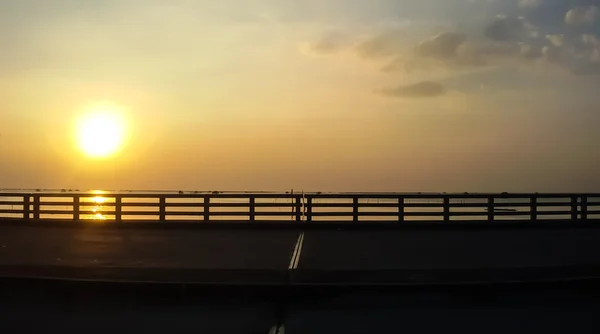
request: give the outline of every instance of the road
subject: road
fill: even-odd
[[[194,229],[133,229],[89,227],[66,228],[19,226],[0,226],[0,276],[41,276],[59,278],[79,278],[105,280],[150,281],[198,283],[271,284],[350,284],[439,283],[445,280],[495,279],[489,275],[506,280],[526,278],[539,271],[545,278],[564,273],[564,269],[570,267],[574,275],[590,275],[600,263],[597,256],[600,252],[600,228],[528,229],[482,229],[352,230],[254,230],[250,228],[204,230]]]
[[[486,285],[482,288],[441,286],[430,287],[426,284],[512,281],[521,278],[536,280],[543,276],[559,278],[581,278],[594,276],[600,263],[600,228],[528,229],[410,229],[361,231],[349,229],[303,230],[201,229],[132,229],[84,227],[69,228],[17,226],[0,226],[0,275],[5,277],[0,286],[0,333],[27,332],[51,329],[61,333],[149,332],[196,333],[267,333],[279,323],[288,333],[310,333],[419,332],[460,331],[464,333],[598,332],[600,327],[594,317],[600,309],[600,290],[593,283],[585,288],[568,286],[500,287]],[[44,277],[109,281],[179,282],[188,284],[165,285],[170,294],[151,284],[138,292],[138,284],[107,288],[94,285],[79,286],[74,282],[58,288],[59,281],[30,280],[14,277]],[[306,285],[328,284],[332,285],[318,293],[290,289],[267,293],[242,293],[234,287],[227,291],[218,284],[291,287],[306,289]],[[383,284],[410,284],[390,290],[379,287]],[[334,286],[356,285],[351,288]]]

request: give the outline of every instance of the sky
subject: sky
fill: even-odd
[[[243,0],[0,0],[0,188],[231,190],[490,192],[591,192],[600,190],[600,0]],[[79,152],[73,136],[75,120],[96,104],[114,105],[127,119],[127,140],[119,153],[107,159],[92,159]]]

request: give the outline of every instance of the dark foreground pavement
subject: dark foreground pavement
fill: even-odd
[[[49,331],[55,333],[268,333],[275,328],[285,329],[285,333],[352,333],[405,332],[436,333],[443,331],[467,333],[597,333],[600,329],[596,316],[600,306],[600,227],[579,228],[401,229],[369,230],[345,229],[197,229],[77,227],[0,226],[0,333],[12,333]]]
[[[475,334],[536,333],[598,333],[600,329],[597,315],[600,310],[600,290],[597,285],[589,282],[585,284],[517,285],[466,287],[413,287],[397,290],[364,288],[342,289],[331,288],[317,292],[310,290],[293,293],[246,293],[235,288],[229,291],[203,287],[199,291],[192,288],[185,292],[168,294],[157,287],[142,289],[127,286],[111,289],[91,285],[86,288],[73,284],[57,288],[56,281],[26,284],[22,282],[0,283],[0,333],[23,333],[48,332],[65,334],[86,333],[274,333],[273,328],[279,328],[279,333],[329,334],[334,333],[438,333],[442,332]]]

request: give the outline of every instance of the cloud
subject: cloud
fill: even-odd
[[[441,67],[445,69],[458,69],[470,67],[479,67],[495,65],[508,61],[529,61],[541,57],[541,47],[524,42],[499,42],[484,40],[469,40],[466,34],[457,32],[444,32],[436,35],[416,45],[411,52],[395,57],[380,69],[384,72],[426,70],[436,69]]]
[[[527,43],[521,42],[519,42],[520,55],[524,58],[529,60],[533,59],[537,59],[541,57],[542,56],[542,52],[541,48],[537,47],[535,47]]]
[[[558,34],[554,35],[546,35],[546,39],[548,39],[554,46],[559,47],[564,45],[564,34]]]
[[[485,36],[492,40],[500,42],[521,41],[532,37],[536,37],[537,33],[536,28],[523,17],[516,17],[497,16],[494,21],[489,24],[485,29]]]
[[[576,75],[595,75],[600,74],[600,41],[594,34],[583,34],[578,38],[568,37],[561,35],[550,35],[546,37],[551,43],[551,45],[545,46],[542,50],[542,59],[548,63]]]
[[[542,65],[562,69],[577,75],[600,73],[596,68],[600,68],[600,40],[594,35],[588,33],[577,36],[570,34],[549,34],[536,39],[537,29],[523,17],[515,17],[497,16],[485,27],[484,34],[487,38],[467,34],[461,31],[453,30],[441,32],[416,40],[412,30],[406,27],[400,28],[395,27],[366,39],[360,39],[360,34],[354,37],[347,50],[354,50],[361,58],[381,63],[380,71],[387,73],[401,72],[408,73],[419,71],[434,75],[439,74],[459,73],[480,68],[536,66]],[[412,94],[411,86],[385,90],[384,94],[395,96],[407,96]],[[327,52],[338,49],[336,44],[330,45],[333,41],[325,39],[315,44],[315,49]],[[427,87],[433,87],[430,82],[426,82],[423,87],[417,86],[417,90]]]
[[[381,69],[382,72],[393,72],[401,70],[407,71],[409,70],[408,61],[404,56],[398,56],[394,58],[391,61],[384,65]]]
[[[510,57],[518,55],[520,53],[521,49],[518,43],[493,43],[489,44],[481,44],[479,51],[482,55],[493,57]]]
[[[541,48],[526,42],[521,42],[503,43],[497,42],[489,43],[481,42],[479,43],[464,43],[459,49],[459,56],[458,60],[460,65],[479,66],[496,65],[506,61],[513,61],[524,62],[537,59],[541,56]]]
[[[591,49],[583,49],[579,48],[575,45],[567,45],[562,47],[547,46],[542,49],[542,54],[545,61],[571,73],[577,75],[593,75],[600,74],[600,53],[597,48]]]
[[[473,66],[486,66],[502,58],[506,60],[510,58],[533,59],[541,55],[540,46],[524,45],[536,33],[535,27],[522,17],[514,17],[498,16],[486,28],[485,32],[488,40],[477,39],[473,42],[466,33],[454,30],[439,32],[430,37],[415,41],[415,36],[414,26],[394,27],[366,38],[361,38],[359,33],[352,39],[350,43],[339,36],[325,35],[315,42],[305,47],[309,54],[331,54],[346,48],[354,50],[358,56],[364,59],[387,62],[380,69],[384,72],[406,71]],[[415,34],[419,37],[423,31]]]
[[[585,45],[589,45],[595,47],[600,47],[600,41],[595,35],[589,34],[582,34],[581,39],[582,41]]]
[[[519,7],[526,8],[537,8],[541,6],[542,2],[542,0],[519,0],[519,4],[518,2]]]
[[[491,43],[487,42],[466,42],[459,47],[457,53],[458,56],[455,62],[456,65],[465,66],[487,66],[501,59],[506,59],[518,56],[520,52],[520,46],[516,43],[499,43],[495,42]]]
[[[586,7],[582,6],[578,6],[566,12],[565,19],[565,23],[572,25],[590,24],[593,23],[600,18],[600,8],[596,6],[590,6]]]
[[[595,49],[592,54],[591,57],[592,62],[596,63],[600,63],[600,51],[599,49]]]
[[[585,63],[578,66],[572,69],[571,70],[573,74],[583,76],[599,75],[600,73],[600,62],[594,61],[586,63]]]
[[[449,59],[457,57],[457,50],[460,45],[466,41],[467,37],[465,34],[456,32],[445,32],[436,35],[430,39],[422,42],[415,49],[417,55],[437,59]]]
[[[405,42],[406,32],[404,29],[392,29],[379,34],[360,43],[355,47],[359,55],[364,58],[378,58],[392,56],[401,52],[406,46],[406,40]]]
[[[340,31],[330,31],[322,34],[315,42],[309,43],[302,43],[300,47],[303,52],[309,55],[330,55],[342,51],[348,47],[350,43],[347,35]]]
[[[335,53],[343,49],[344,45],[340,43],[336,40],[333,38],[325,38],[312,45],[312,49],[316,52],[318,53],[325,54]]]
[[[466,41],[467,37],[465,34],[457,32],[443,32],[426,39],[414,45],[403,53],[394,57],[380,69],[384,72],[404,71],[409,72],[416,70],[424,70],[440,68],[440,66],[447,67],[455,66],[462,62],[463,55],[460,51],[462,46]]]
[[[400,86],[386,89],[380,91],[380,93],[386,96],[400,98],[428,98],[440,96],[446,94],[446,89],[442,84],[430,81],[424,81],[413,84]]]

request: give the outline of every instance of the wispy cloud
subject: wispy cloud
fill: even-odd
[[[386,57],[396,55],[401,52],[406,48],[408,31],[405,29],[397,29],[391,29],[365,39],[356,46],[356,50],[361,57],[368,58],[375,58]]]
[[[444,85],[436,82],[428,81],[422,81],[414,84],[404,85],[392,88],[383,89],[377,92],[385,96],[393,97],[398,98],[428,98],[437,97],[445,94],[446,90]]]
[[[332,30],[323,32],[314,42],[301,43],[301,50],[307,54],[316,55],[329,55],[334,54],[340,52],[349,48],[352,43],[351,38],[348,34],[340,30]]]
[[[420,43],[415,49],[415,51],[418,56],[437,59],[451,59],[457,57],[457,50],[459,46],[465,42],[467,38],[465,34],[457,32],[445,32],[436,35],[429,39]]]

